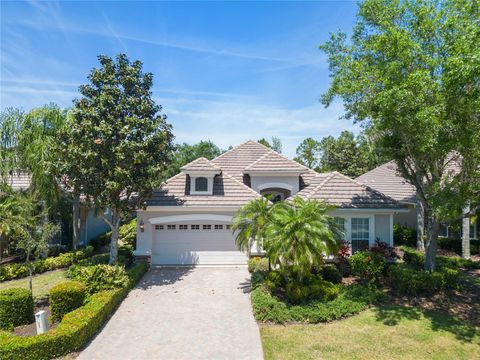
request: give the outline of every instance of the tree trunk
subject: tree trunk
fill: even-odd
[[[470,259],[470,218],[469,214],[470,210],[470,206],[468,205],[463,209],[462,230],[462,257],[466,259]]]
[[[33,280],[32,267],[30,261],[30,251],[28,251],[27,250],[26,261],[28,265],[29,275],[29,288],[31,293],[33,294],[33,288],[32,284]]]
[[[119,210],[113,209],[112,212],[112,216],[111,227],[112,233],[110,245],[110,255],[109,264],[113,264],[117,261],[118,255],[118,239],[119,235],[120,219],[120,215],[118,211]]]
[[[74,189],[73,196],[73,203],[72,201],[73,210],[72,208],[73,214],[73,232],[72,247],[74,252],[76,251],[80,240],[80,192],[76,189]]]
[[[431,210],[425,210],[425,215],[427,235],[427,240],[425,256],[425,260],[424,269],[431,272],[435,270],[436,263],[437,245],[437,241],[439,232],[440,224],[436,219]]]
[[[423,204],[419,201],[418,201],[416,206],[417,216],[417,241],[416,246],[418,251],[422,251],[422,253],[425,249],[424,243],[425,241],[424,233],[425,231],[425,226],[424,222],[425,217]]]

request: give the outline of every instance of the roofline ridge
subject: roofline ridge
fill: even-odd
[[[244,168],[244,170],[247,170],[252,166],[257,163],[262,159],[272,152],[273,152],[273,150],[269,148],[265,146],[265,148],[269,149],[268,150],[266,153]],[[261,144],[262,145],[264,146],[265,145]]]
[[[262,196],[261,194],[255,191],[251,188],[245,184],[241,182],[227,172],[226,171],[222,171],[222,175],[226,176],[231,179],[235,182],[241,185],[252,193],[258,196]]]
[[[206,160],[207,162],[218,170],[222,170],[221,169],[218,165],[215,164],[210,160],[202,156],[203,157],[199,157],[184,165],[179,169],[181,170],[194,163],[200,160]]]
[[[398,201],[387,195],[369,186],[347,176],[339,172],[336,171],[334,172],[349,180],[360,186],[365,188],[370,191],[379,195],[394,202],[394,203],[398,203]]]
[[[334,173],[335,172],[329,172],[326,178],[317,185],[313,187],[310,191],[306,196],[306,199],[310,199],[313,194],[324,185],[333,177]]]
[[[256,142],[254,141],[250,139],[249,139],[245,141],[234,147],[231,148],[233,149],[230,149],[219,155],[211,160],[212,162],[235,150],[241,146],[242,146],[251,141]]]

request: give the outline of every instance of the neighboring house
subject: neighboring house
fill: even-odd
[[[87,207],[82,201],[80,207],[80,234],[79,245],[87,245],[90,240],[110,230],[109,227],[97,213],[95,209]],[[6,183],[14,190],[27,190],[31,184],[31,177],[28,172],[15,172],[9,176]],[[70,238],[66,239],[61,235],[57,241],[61,241],[63,243],[67,243],[72,242]],[[62,224],[62,234],[69,233],[72,232],[64,231],[65,227],[71,227],[71,224],[64,226],[67,224]]]
[[[408,212],[395,214],[394,219],[395,224],[412,228],[417,229],[422,220],[418,221],[420,214],[418,211],[415,187],[406,181],[399,173],[396,165],[394,161],[390,161],[356,178],[357,181],[377,190],[394,199],[404,204],[408,207]],[[461,237],[461,228],[460,223],[456,225],[457,230],[453,230],[451,224],[442,224],[441,228],[440,235],[446,237]],[[472,240],[480,238],[480,226],[478,216],[470,221],[469,232],[469,236]],[[457,172],[461,170],[452,163],[447,171]]]
[[[257,142],[249,140],[210,161],[204,158],[197,159],[183,167],[180,173],[166,181],[160,189],[156,190],[147,202],[146,209],[137,212],[138,219],[136,256],[146,258],[156,265],[195,264],[225,265],[230,264],[245,264],[247,260],[246,254],[238,251],[230,226],[233,215],[245,204],[264,195],[271,195],[273,201],[284,200],[297,196],[307,199],[321,200],[336,207],[332,212],[344,226],[346,240],[351,241],[354,250],[366,245],[372,245],[377,238],[388,243],[393,244],[393,215],[406,210],[403,204],[337,172],[319,174],[296,162],[287,158]],[[251,249],[255,253],[260,249]]]

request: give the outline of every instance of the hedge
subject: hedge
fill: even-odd
[[[119,237],[118,239],[120,244],[133,246],[135,245],[137,226],[137,221],[138,220],[134,219],[129,222],[120,226],[119,233]],[[107,232],[91,240],[89,244],[95,248],[95,249],[99,249],[104,246],[110,243],[111,236],[111,232]]]
[[[103,291],[95,294],[90,297],[88,302],[83,306],[65,315],[60,324],[55,328],[50,330],[43,334],[29,337],[19,337],[9,332],[0,331],[0,359],[5,360],[13,360],[17,359],[32,360],[37,360],[50,359],[61,356],[77,350],[89,341],[111,315],[132,288],[145,273],[148,269],[148,264],[142,263],[134,266],[128,271],[129,281],[128,286],[118,289]]]
[[[51,288],[49,294],[49,303],[52,317],[54,321],[61,321],[64,315],[80,307],[83,303],[86,293],[86,286],[82,283],[78,281],[66,281]]]
[[[0,291],[0,328],[9,330],[20,325],[28,324],[34,321],[34,304],[32,295],[29,290],[20,288],[11,289]]]
[[[266,276],[265,272],[254,272],[251,278],[252,287],[251,298],[254,316],[258,321],[279,323],[281,324],[289,322],[316,323],[329,321],[343,318],[357,313],[363,310],[372,304],[380,302],[384,297],[382,291],[371,285],[360,285],[341,286],[338,297],[330,301],[313,300],[299,305],[294,305],[272,294],[270,290],[264,284]]]
[[[87,246],[86,248],[79,250],[74,254],[73,252],[69,252],[61,254],[59,256],[36,260],[31,263],[33,270],[33,274],[39,274],[44,272],[67,267],[73,263],[74,255],[77,260],[84,259],[90,257],[94,250],[92,246]],[[15,263],[0,266],[0,281],[5,281],[29,276],[28,266],[24,263]]]
[[[480,269],[480,262],[475,262],[468,259],[464,259],[460,257],[446,256],[436,256],[436,264],[438,269],[446,268],[457,269],[463,268],[474,269]],[[408,264],[416,268],[421,269],[424,267],[425,255],[424,253],[408,247],[402,245],[401,250],[404,251],[403,260]]]

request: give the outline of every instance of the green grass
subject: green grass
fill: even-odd
[[[33,296],[36,298],[40,298],[48,295],[50,288],[59,283],[66,281],[66,270],[56,270],[43,273],[38,275],[34,275],[32,283]],[[29,277],[20,279],[7,281],[0,283],[0,289],[3,290],[13,288],[29,288]]]
[[[288,326],[274,325],[261,325],[261,333],[265,359],[416,359],[480,359],[480,333],[478,328],[465,324],[446,314],[432,311],[422,311],[418,309],[398,306],[383,306],[367,310],[351,318],[330,323],[317,325],[292,325]]]

